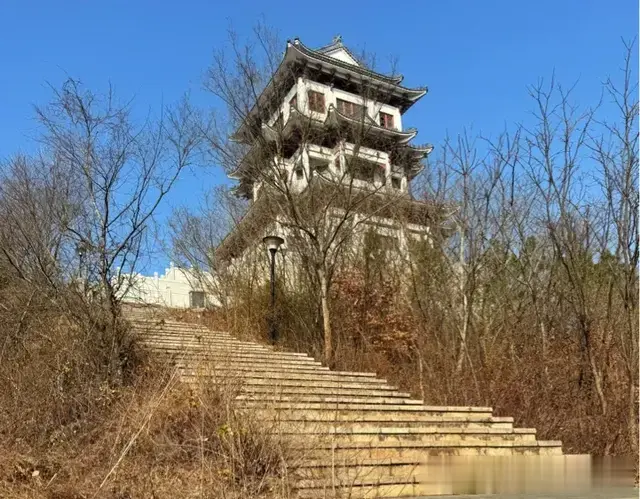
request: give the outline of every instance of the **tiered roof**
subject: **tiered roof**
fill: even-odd
[[[288,80],[292,72],[302,71],[306,68],[334,78],[343,80],[347,82],[357,82],[361,85],[369,85],[386,95],[403,113],[428,92],[427,87],[411,88],[403,87],[401,83],[405,77],[401,75],[386,75],[372,71],[363,65],[342,42],[339,38],[334,39],[333,43],[316,50],[307,47],[296,37],[293,41],[288,41],[284,56],[279,66],[242,125],[233,136],[235,140],[251,142],[252,136],[248,129],[248,123],[254,122],[259,116],[259,110],[270,103],[279,83]]]
[[[366,127],[366,135],[376,137],[396,146],[398,151],[406,149],[400,153],[407,162],[409,179],[413,178],[423,169],[420,163],[434,148],[429,144],[421,146],[413,146],[408,144],[418,133],[416,129],[410,128],[403,131],[383,127],[370,117],[365,114],[364,119],[351,117],[337,110],[334,106],[330,105],[324,120],[310,118],[299,111],[297,107],[291,106],[289,117],[280,130],[266,123],[262,124],[262,137],[265,142],[275,142],[280,138],[287,138],[293,135],[298,128],[305,127],[313,127],[319,130],[328,130],[331,126],[336,129],[346,125],[356,127]],[[245,159],[233,173],[229,177],[240,181],[244,176],[245,172],[261,149],[261,145],[254,145],[246,155]]]
[[[354,186],[337,186],[350,193],[340,196],[335,194],[335,185],[320,181],[316,185],[316,189],[312,195],[309,191],[302,192],[299,200],[302,206],[308,203],[307,207],[315,204],[322,205],[322,195],[329,197],[339,208],[341,203],[346,201],[357,212],[363,214],[376,213],[377,217],[398,219],[408,223],[423,226],[434,224],[432,230],[450,234],[451,228],[448,223],[442,220],[449,220],[447,214],[453,208],[442,203],[417,201],[402,193],[392,193],[395,199],[393,203],[389,202],[389,194],[372,193]],[[235,228],[225,238],[216,249],[215,256],[220,262],[229,261],[241,255],[244,250],[262,237],[265,227],[272,223],[276,214],[281,212],[281,194],[277,194],[273,197],[267,196],[261,197],[249,207],[248,211]],[[360,197],[360,202],[354,204],[353,197]]]
[[[401,163],[410,181],[423,169],[422,161],[433,149],[432,145],[414,146],[409,144],[418,132],[412,128],[404,130],[383,127],[365,113],[361,118],[346,115],[330,104],[323,120],[303,114],[295,105],[291,105],[286,122],[270,125],[264,119],[282,105],[281,96],[288,91],[296,75],[312,72],[315,77],[326,76],[329,81],[356,84],[361,88],[367,86],[382,94],[403,113],[428,92],[426,87],[412,89],[401,85],[404,77],[400,75],[387,75],[373,71],[357,58],[343,43],[340,37],[336,37],[330,44],[315,50],[304,45],[298,38],[288,41],[282,61],[245,120],[232,138],[250,146],[244,159],[230,177],[241,182],[236,191],[241,195],[250,196],[252,179],[249,174],[252,167],[262,159],[264,144],[288,139],[293,143],[301,130],[317,130],[320,134],[331,130],[358,129],[359,133],[365,126],[364,143],[381,145],[392,154],[392,158]]]

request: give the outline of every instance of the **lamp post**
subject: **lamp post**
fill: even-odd
[[[270,256],[270,308],[269,333],[271,342],[277,342],[277,332],[275,312],[275,260],[276,254],[280,246],[285,242],[281,237],[271,235],[263,238],[263,241],[269,252]]]
[[[83,267],[84,265],[84,259],[86,252],[86,245],[82,242],[78,242],[76,245],[75,250],[78,257],[78,277],[80,286],[83,293],[86,291],[85,286]]]

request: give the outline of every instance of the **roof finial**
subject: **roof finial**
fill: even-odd
[[[332,41],[332,42],[337,44],[338,43],[342,43],[342,36],[339,34],[335,36],[334,37]]]

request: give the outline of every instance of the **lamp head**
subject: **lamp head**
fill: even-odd
[[[76,252],[77,255],[81,258],[83,258],[85,254],[85,247],[83,243],[77,243],[75,248]]]
[[[277,251],[280,246],[284,243],[284,239],[280,237],[271,235],[263,238],[263,242],[266,246],[269,251]]]

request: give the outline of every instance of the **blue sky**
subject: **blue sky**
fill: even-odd
[[[598,98],[601,81],[619,69],[622,52],[621,37],[633,38],[638,32],[638,5],[636,0],[542,0],[525,2],[516,0],[365,1],[291,2],[184,0],[171,2],[164,0],[0,0],[0,159],[19,151],[31,152],[37,131],[32,106],[46,103],[50,96],[46,81],[58,86],[68,75],[80,79],[90,88],[103,89],[110,81],[123,99],[134,97],[136,106],[142,113],[178,99],[186,91],[190,91],[196,103],[206,107],[212,100],[202,91],[202,75],[210,61],[213,48],[224,43],[228,25],[246,34],[261,17],[285,39],[298,37],[311,48],[328,43],[338,33],[349,46],[376,54],[380,61],[396,56],[407,86],[429,86],[429,94],[407,113],[403,123],[419,128],[418,142],[431,142],[437,147],[447,132],[454,134],[466,126],[489,135],[498,133],[505,125],[522,119],[531,108],[525,87],[554,72],[561,81],[572,83],[579,79],[576,98],[584,104]],[[211,169],[184,177],[162,212],[168,213],[172,205],[197,203],[199,193],[222,180],[222,172]]]

